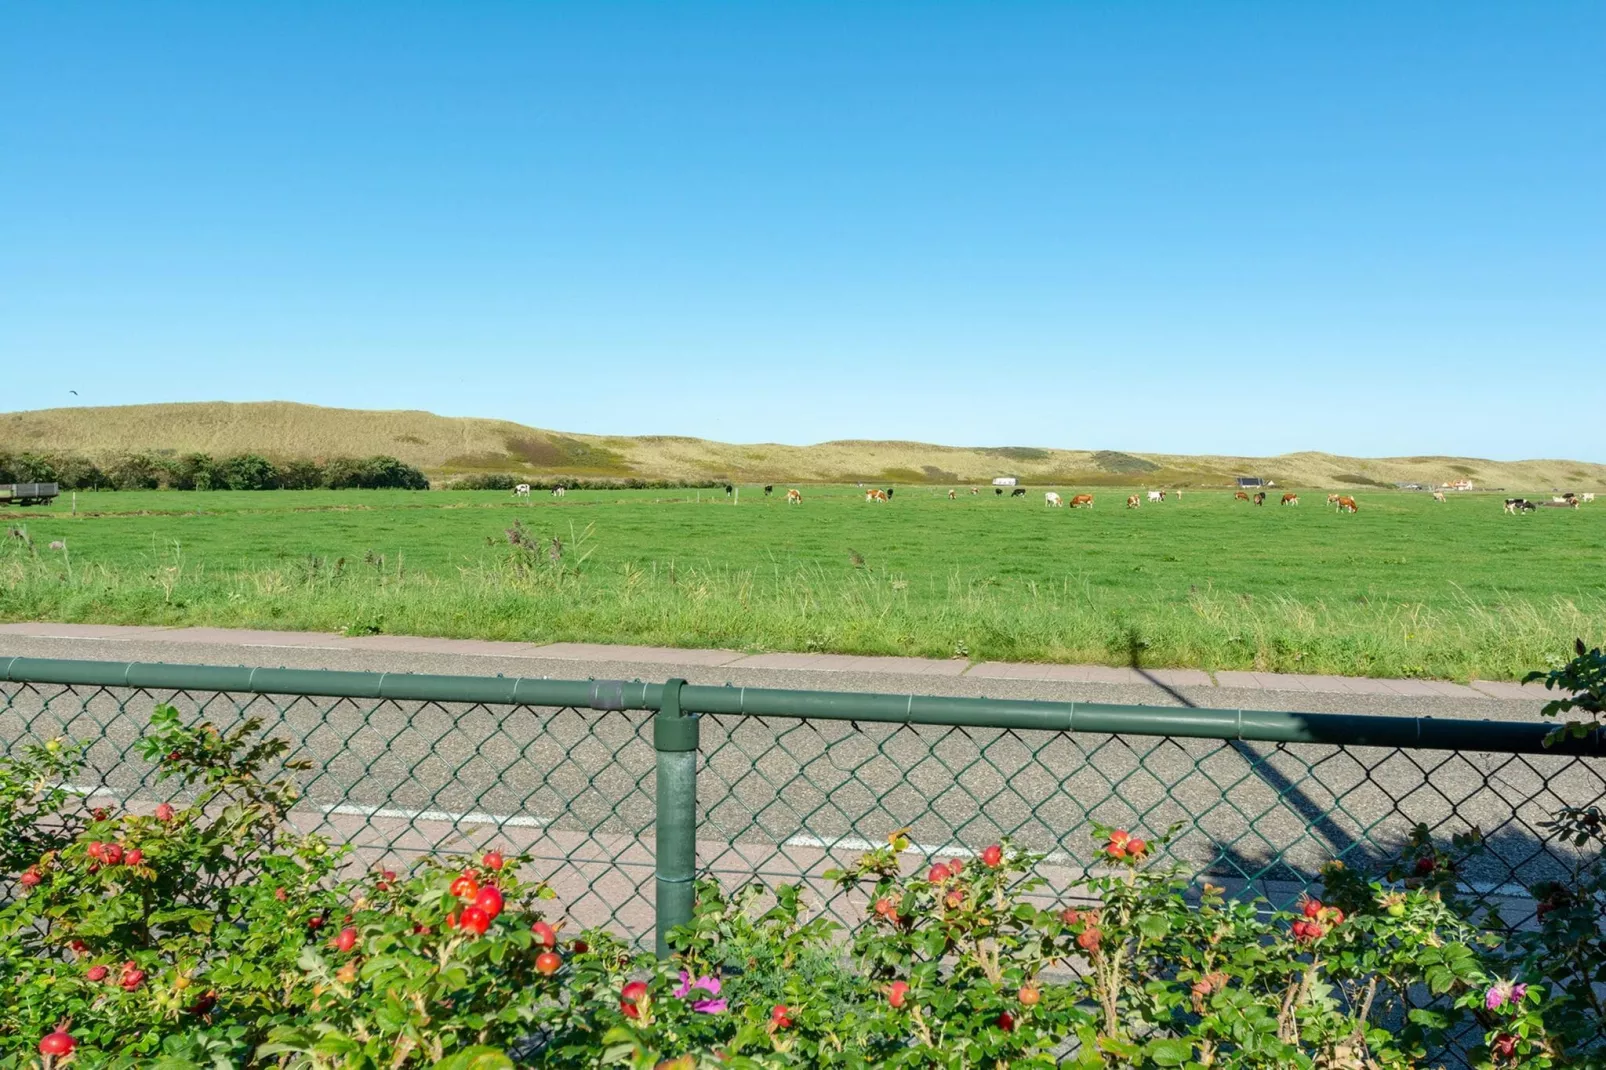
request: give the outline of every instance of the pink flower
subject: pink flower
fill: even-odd
[[[1488,1010],[1496,1010],[1509,1003],[1515,1004],[1522,1001],[1526,993],[1526,984],[1506,981],[1498,981],[1486,992],[1485,1005]]]
[[[718,979],[710,977],[698,977],[694,982],[688,971],[682,970],[681,975],[682,984],[673,991],[676,998],[685,999],[694,991],[703,992],[710,996],[718,996],[721,990],[721,984]],[[721,1013],[727,1011],[727,1001],[722,999],[703,999],[692,1002],[692,1008],[695,1012],[708,1014]]]

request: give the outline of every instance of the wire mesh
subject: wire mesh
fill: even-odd
[[[292,742],[285,760],[309,759],[312,768],[291,773],[302,793],[289,819],[295,830],[350,845],[353,866],[402,868],[425,853],[477,853],[489,846],[532,856],[530,876],[548,881],[572,922],[582,927],[606,925],[637,936],[653,931],[654,753],[650,714],[638,711],[602,711],[456,703],[130,689],[65,685],[3,684],[0,688],[0,738],[10,745],[65,737],[86,745],[86,763],[75,790],[140,810],[183,799],[133,749],[157,703],[172,703],[188,721],[208,720],[222,730],[259,717],[263,734]]]

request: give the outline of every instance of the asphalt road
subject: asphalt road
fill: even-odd
[[[1160,832],[1180,824],[1171,854],[1227,884],[1285,893],[1335,853],[1357,861],[1424,822],[1444,836],[1478,826],[1490,847],[1464,870],[1469,888],[1505,896],[1566,860],[1537,836],[1538,825],[1557,805],[1598,803],[1606,789],[1606,765],[1558,758],[896,726],[705,717],[699,786],[701,863],[717,873],[796,879],[853,856],[897,827],[909,827],[920,849],[976,849],[1005,835],[1050,854],[1050,876],[1069,881],[1092,862],[1092,823]],[[650,897],[654,755],[648,714],[260,697],[244,707],[313,761],[298,822],[360,845],[362,858],[490,842],[534,853],[571,908],[588,918],[640,919]],[[460,655],[2,636],[0,655],[483,675],[664,679],[747,686],[1495,719],[1537,720],[1539,701],[1253,691],[1221,687],[1142,686]],[[86,785],[136,806],[151,805],[167,791],[130,750],[157,696],[104,691],[89,696],[0,684],[0,739],[66,734],[94,740]],[[233,699],[193,694],[176,703],[225,724],[242,716]]]

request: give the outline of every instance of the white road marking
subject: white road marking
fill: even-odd
[[[543,827],[549,823],[546,819],[524,815],[500,815],[481,812],[465,812],[461,813],[438,810],[416,810],[346,804],[320,806],[319,810],[324,814],[333,815],[391,818],[446,822],[457,824],[488,824],[503,827]]]

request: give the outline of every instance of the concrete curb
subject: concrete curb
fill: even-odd
[[[1536,700],[1545,697],[1544,687],[1504,681],[1473,681],[1470,686],[1440,681],[1268,673],[1225,670],[1210,673],[1195,669],[1149,669],[1088,665],[991,662],[972,663],[956,659],[790,653],[746,654],[739,651],[580,643],[531,644],[518,642],[383,635],[350,637],[327,633],[193,627],[188,628],[24,622],[0,625],[0,636],[105,641],[150,641],[177,644],[438,654],[530,659],[903,675],[1051,682],[1174,687],[1211,687],[1282,692],[1477,699]]]

